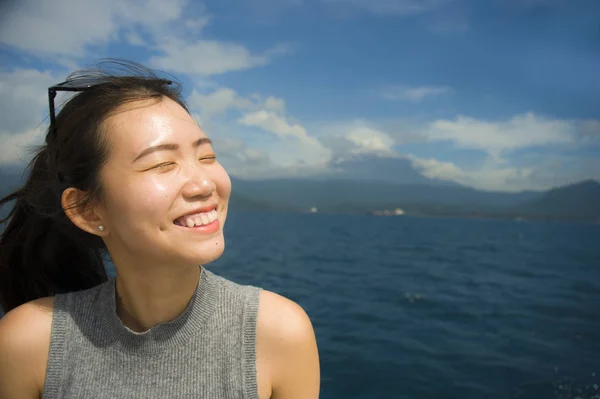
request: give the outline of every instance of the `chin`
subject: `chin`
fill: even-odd
[[[200,265],[207,264],[216,260],[221,257],[224,251],[225,243],[222,236],[212,240],[205,242],[198,246],[194,257],[194,263]]]

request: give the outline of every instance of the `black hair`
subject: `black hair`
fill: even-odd
[[[132,62],[112,59],[101,61],[96,67],[76,71],[67,78],[71,85],[96,83],[89,88],[76,94],[66,102],[56,117],[56,124],[48,128],[44,144],[37,148],[26,170],[27,177],[23,186],[0,200],[0,207],[15,203],[8,216],[0,222],[6,226],[0,237],[0,304],[6,312],[22,304],[38,298],[90,288],[107,280],[103,259],[107,249],[100,237],[81,230],[68,218],[61,203],[61,197],[64,190],[72,186],[87,194],[75,207],[82,209],[102,199],[103,192],[99,172],[108,159],[110,148],[103,131],[110,128],[102,123],[125,104],[142,100],[171,98],[189,112],[182,97],[180,84],[159,77],[157,73],[141,65]]]

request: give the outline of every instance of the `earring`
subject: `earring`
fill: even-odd
[[[98,230],[103,231],[104,230],[104,226],[103,225],[99,225],[98,228]]]

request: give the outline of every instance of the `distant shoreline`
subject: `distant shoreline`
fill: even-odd
[[[314,212],[309,210],[299,209],[269,208],[270,207],[249,209],[239,208],[239,209],[234,206],[229,208],[233,212],[238,212],[251,213],[255,212],[290,213],[312,215],[316,215],[320,214],[327,215],[358,215],[369,216],[375,218],[397,218],[412,217],[435,218],[477,219],[486,220],[501,220],[519,222],[553,221],[580,222],[592,224],[600,224],[600,219],[596,219],[582,216],[548,215],[526,215],[485,213],[449,212],[412,212],[406,211],[403,215],[385,214],[376,214],[369,210],[359,210],[327,209]]]

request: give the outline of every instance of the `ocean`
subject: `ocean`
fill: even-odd
[[[231,213],[226,224],[226,249],[222,258],[206,266],[209,270],[238,282],[256,285],[288,297],[301,305],[312,319],[321,359],[321,399],[432,398],[600,398],[600,224],[543,222],[347,215],[266,213]]]

